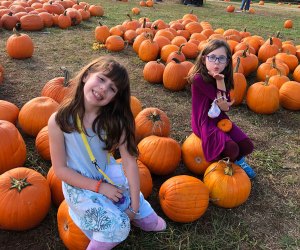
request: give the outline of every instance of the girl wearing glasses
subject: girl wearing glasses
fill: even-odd
[[[237,126],[233,123],[232,129],[226,133],[221,130],[217,127],[217,123],[222,119],[230,119],[226,114],[235,100],[230,101],[229,91],[233,88],[233,75],[231,51],[226,41],[214,39],[209,41],[198,57],[193,68],[188,77],[189,82],[191,83],[192,97],[192,112],[191,123],[193,132],[202,140],[203,151],[207,161],[215,161],[229,156],[230,161],[234,162],[242,167],[250,178],[254,178],[256,174],[252,168],[245,162],[245,156],[251,153],[254,147],[252,142],[248,136]]]

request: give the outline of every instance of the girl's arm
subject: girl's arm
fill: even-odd
[[[52,166],[56,176],[61,180],[73,186],[89,190],[95,190],[97,185],[97,181],[84,176],[80,174],[74,170],[68,167],[66,163],[66,154],[64,137],[63,133],[57,124],[55,120],[56,112],[49,118],[48,125],[49,141]]]
[[[84,189],[92,191],[96,191],[96,189],[98,182],[97,180],[90,178],[84,176],[72,169],[67,166],[66,161],[66,154],[64,137],[63,133],[57,124],[55,120],[55,113],[50,118],[48,122],[49,138],[51,159],[54,171],[57,177],[63,181],[73,186]],[[122,191],[116,187],[110,184],[106,183],[101,183],[100,187],[98,192],[104,195],[113,201],[117,202],[122,196]]]
[[[136,159],[134,156],[130,155],[127,149],[127,145],[128,144],[124,143],[119,146],[119,150],[121,155],[122,161],[122,163],[125,169],[126,174],[129,184],[131,200],[131,208],[136,212],[138,212],[140,204],[139,205],[140,188],[140,184],[139,173],[137,164]],[[121,138],[121,141],[123,141],[123,138]]]

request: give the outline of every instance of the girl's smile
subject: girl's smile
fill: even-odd
[[[82,80],[86,83],[85,84],[84,89],[85,103],[88,104],[94,105],[98,107],[104,106],[111,102],[115,96],[117,94],[118,90],[114,82],[109,79],[111,78],[106,77],[104,73],[102,72],[97,72],[95,73],[91,73]]]

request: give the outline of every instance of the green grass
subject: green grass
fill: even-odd
[[[252,182],[251,195],[245,204],[233,209],[223,209],[210,204],[205,214],[195,222],[183,224],[173,222],[165,216],[159,205],[158,194],[160,186],[169,176],[153,176],[154,187],[153,192],[148,199],[157,212],[167,220],[168,228],[164,233],[147,233],[134,228],[127,239],[117,249],[236,249],[299,249],[300,239],[300,193],[300,176],[299,172],[300,164],[300,116],[299,112],[289,111],[282,108],[273,115],[260,115],[252,113],[243,102],[241,106],[233,108],[229,114],[233,121],[245,131],[254,142],[255,150],[248,158],[249,163],[254,167],[258,174],[256,180]],[[12,32],[0,30],[0,62],[5,68],[5,81],[0,87],[0,98],[14,103],[20,108],[29,100],[40,95],[41,90],[45,83],[54,77],[62,76],[60,66],[66,66],[73,76],[85,63],[101,55],[111,54],[127,67],[130,75],[132,94],[140,99],[144,107],[157,107],[165,111],[171,120],[171,137],[182,143],[191,132],[190,122],[191,96],[189,89],[178,92],[170,92],[160,84],[154,85],[146,83],[141,73],[145,64],[139,59],[130,46],[117,53],[110,53],[105,50],[93,51],[91,45],[95,42],[94,30],[99,20],[110,27],[121,23],[127,18],[126,14],[131,12],[131,8],[138,6],[138,1],[131,1],[127,3],[104,0],[98,1],[92,0],[91,3],[101,4],[105,11],[105,16],[100,18],[92,18],[88,21],[67,30],[61,30],[57,28],[49,28],[39,32],[27,32],[32,38],[35,44],[35,52],[32,58],[25,60],[13,60],[8,57],[5,50],[5,42]],[[265,39],[279,31],[283,40],[293,40],[296,44],[300,44],[300,10],[294,6],[279,6],[274,3],[267,3],[263,6],[258,6],[257,1],[252,6],[257,12],[253,15],[241,13],[226,13],[225,8],[232,3],[237,9],[241,1],[229,2],[207,0],[203,7],[193,8],[169,0],[165,0],[151,8],[141,7],[141,14],[132,18],[136,19],[146,16],[152,21],[162,19],[166,22],[179,19],[193,9],[200,21],[209,21],[214,29],[219,28],[227,29],[231,28],[242,30],[246,27],[251,34],[261,36]],[[0,231],[0,249],[3,245],[8,249],[65,249],[58,235],[56,220],[57,208],[52,207],[46,218],[37,228],[24,232]],[[23,135],[27,146],[27,159],[24,165],[38,171],[46,176],[51,163],[40,158],[35,149],[34,138]],[[194,175],[181,163],[173,175],[184,174]],[[291,18],[294,22],[294,29],[283,29],[283,21]],[[250,85],[255,81],[255,72],[247,80]]]

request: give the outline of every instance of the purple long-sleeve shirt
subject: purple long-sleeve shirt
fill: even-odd
[[[217,90],[215,86],[211,84],[206,83],[198,73],[194,79],[192,86],[192,111],[191,124],[193,132],[202,140],[202,146],[203,152],[207,161],[213,161],[219,159],[221,154],[224,149],[226,141],[232,140],[236,142],[239,142],[249,137],[247,137],[233,122],[233,127],[230,132],[226,133],[220,130],[217,126],[218,121],[222,119],[230,119],[222,110],[219,116],[215,118],[211,118],[208,116],[208,112],[214,99],[217,97]],[[226,95],[229,100],[229,94],[227,91]]]

